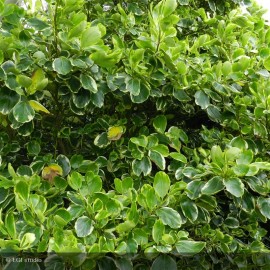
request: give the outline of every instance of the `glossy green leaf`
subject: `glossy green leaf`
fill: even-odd
[[[81,186],[83,181],[83,177],[80,173],[76,172],[74,172],[69,176],[68,177],[68,183],[74,190],[78,190]]]
[[[54,70],[58,73],[62,75],[66,75],[71,72],[72,68],[72,67],[71,63],[69,59],[63,56],[59,57],[54,60],[52,65]]]
[[[152,165],[150,159],[147,157],[143,157],[142,160],[134,160],[132,163],[132,169],[135,174],[135,175],[140,176],[141,172],[145,176],[150,174],[152,169]]]
[[[139,137],[133,137],[129,140],[133,143],[137,145],[145,148],[147,146],[148,142],[148,138],[144,135],[140,135]]]
[[[244,193],[244,185],[240,179],[238,178],[231,178],[224,180],[224,184],[226,188],[226,190],[234,196],[237,197],[241,197]]]
[[[38,102],[34,100],[30,100],[29,103],[30,105],[35,111],[40,112],[41,112],[45,113],[50,114],[50,113],[43,105]]]
[[[91,101],[95,106],[99,108],[103,107],[104,103],[104,94],[102,90],[100,90],[96,93],[93,93],[92,91],[91,96]]]
[[[4,55],[2,50],[0,50],[0,64],[2,64],[4,60]]]
[[[91,100],[91,96],[89,92],[89,91],[82,89],[81,88],[78,92],[73,94],[72,99],[74,104],[77,108],[82,109],[86,107],[90,102]]]
[[[230,62],[227,61],[223,63],[222,68],[222,72],[224,76],[228,76],[232,71],[232,66]]]
[[[165,157],[169,156],[169,150],[167,146],[163,144],[157,144],[159,145],[151,146],[151,150],[155,151],[159,153],[164,157]]]
[[[225,164],[224,154],[221,149],[220,146],[213,146],[211,150],[211,155],[212,161],[219,165],[222,168]]]
[[[224,185],[221,177],[217,176],[215,176],[209,180],[203,187],[201,191],[204,194],[210,195],[215,194],[224,189]]]
[[[195,103],[201,107],[202,109],[206,109],[210,104],[210,101],[208,96],[202,91],[197,91],[195,94]]]
[[[217,122],[221,119],[221,115],[219,110],[218,107],[217,107],[213,105],[209,105],[207,108],[207,113],[211,120],[215,122]]]
[[[128,91],[134,96],[138,96],[140,92],[140,80],[138,79],[131,79],[127,82],[126,86]]]
[[[170,186],[170,179],[168,175],[164,172],[159,172],[155,174],[153,188],[154,186],[155,191],[158,195],[160,197],[163,199],[167,194],[169,190]]]
[[[183,154],[177,152],[174,152],[170,153],[170,156],[174,159],[178,161],[181,161],[183,163],[187,163],[187,159],[186,158]]]
[[[83,49],[87,49],[92,46],[97,44],[100,40],[102,36],[102,34],[98,26],[94,26],[86,29],[82,32],[81,39],[81,48]]]
[[[92,222],[89,218],[85,216],[81,216],[80,219],[79,217],[75,223],[75,230],[78,237],[85,237],[91,234],[94,229]]]
[[[4,202],[7,198],[9,192],[8,189],[3,188],[1,187],[0,190],[0,203]],[[2,180],[0,177],[0,181],[1,181]],[[0,187],[1,185],[1,183],[2,182],[0,182]]]
[[[70,173],[71,167],[69,159],[64,155],[61,154],[57,156],[56,161],[58,165],[62,168],[62,176],[65,177]]]
[[[21,248],[24,249],[30,248],[36,239],[36,237],[34,233],[25,233],[22,238],[20,245]]]
[[[185,240],[181,240],[177,242],[175,246],[176,246],[177,252],[182,255],[193,255],[201,252],[205,247],[206,243],[204,242],[197,241]]]
[[[14,189],[15,194],[19,196],[22,200],[27,201],[30,191],[30,188],[29,183],[28,185],[25,181],[22,181],[18,182],[15,186],[15,191]]]
[[[63,208],[59,208],[54,214],[54,218],[53,216],[54,221],[59,227],[63,227],[71,220],[71,216],[69,212],[65,209]]]
[[[165,225],[167,225],[172,228],[180,228],[182,224],[182,219],[179,213],[173,209],[169,207],[162,207],[156,211],[157,215],[163,223]]]
[[[191,99],[188,95],[184,90],[180,90],[176,89],[178,90],[174,90],[173,95],[178,101],[183,102],[190,101]]]
[[[165,0],[163,3],[163,9],[162,9],[164,17],[166,17],[173,13],[175,10],[177,6],[177,1],[175,0]]]
[[[149,157],[151,160],[152,161],[157,165],[159,169],[164,170],[165,170],[166,166],[166,162],[164,157],[163,156],[163,155],[158,152],[150,150],[149,153]]]
[[[167,125],[167,120],[166,116],[162,115],[158,115],[160,116],[155,117],[153,123],[153,125],[157,132],[162,133],[164,133],[166,129]]]
[[[101,50],[91,54],[90,58],[98,65],[105,68],[109,69],[115,66],[121,59],[122,55],[122,51],[120,50],[115,50],[112,52],[106,52],[102,50]],[[144,91],[142,95],[140,95],[140,99],[135,99],[134,97],[134,100],[138,100],[142,99],[147,96],[147,89],[144,89]],[[131,98],[136,96],[131,95]],[[139,101],[136,103],[140,103]]]
[[[230,228],[238,228],[239,226],[239,222],[236,218],[232,217],[227,217],[224,222],[225,225]]]
[[[101,178],[97,175],[95,175],[91,172],[89,172],[85,175],[85,179],[88,184],[89,189],[88,187],[89,194],[91,194],[91,195],[95,193],[96,192],[97,192],[101,191],[102,187],[102,182]]]
[[[16,78],[16,79],[19,84],[20,85],[26,88],[28,88],[32,83],[32,79],[24,75],[18,75]]]
[[[85,21],[83,21],[73,27],[69,32],[68,36],[70,39],[75,37],[79,37],[85,29],[87,24],[87,22]]]
[[[20,97],[16,92],[3,87],[3,88],[0,89],[0,94],[1,98],[0,99],[0,113],[7,115],[19,101],[20,99]]]
[[[153,227],[152,232],[152,236],[154,241],[158,244],[162,238],[162,237],[165,232],[165,227],[161,220],[156,220],[156,221]]]
[[[264,67],[268,70],[270,70],[270,57],[269,57],[265,59],[263,63]]]
[[[96,93],[98,92],[96,81],[89,75],[85,74],[81,74],[80,76],[80,80],[83,87],[84,88],[91,91],[91,92]]]
[[[150,94],[150,90],[149,87],[141,83],[140,86],[140,90],[139,94],[135,95],[134,95],[131,93],[130,95],[132,102],[137,103],[141,103],[145,102],[148,98]]]
[[[185,75],[187,72],[187,67],[183,61],[181,61],[177,63],[177,69],[179,74],[181,75]]]
[[[95,138],[94,143],[97,146],[101,148],[105,148],[110,142],[108,139],[107,132],[104,132],[100,134]]]
[[[182,210],[185,217],[187,217],[189,220],[194,221],[198,218],[198,209],[195,203],[187,197],[185,197],[181,199],[180,204]]]
[[[16,227],[14,215],[11,211],[7,213],[5,217],[5,226],[7,230],[8,233],[12,239],[16,239]]]
[[[246,164],[238,164],[236,165],[232,168],[236,176],[245,176],[249,171],[250,167]]]
[[[28,23],[30,26],[35,28],[36,30],[41,31],[42,31],[49,27],[50,25],[41,20],[37,18],[33,17],[33,18],[28,19]]]
[[[13,114],[15,119],[20,123],[25,123],[29,122],[34,119],[35,114],[34,110],[30,105],[28,102],[24,101],[19,101],[21,102],[17,103],[13,109]]]
[[[270,214],[269,210],[270,204],[270,199],[268,198],[259,197],[257,202],[258,204],[259,209],[262,215],[269,219],[270,219]]]
[[[37,91],[42,90],[46,87],[48,83],[48,79],[45,76],[45,75],[44,71],[40,68],[36,69],[38,70],[35,70],[31,78],[32,82],[27,88],[27,93],[31,95],[35,93]]]
[[[158,202],[158,198],[153,187],[146,185],[144,185],[142,189],[143,190],[142,193],[144,193],[145,198],[147,206],[151,211],[157,206]]]

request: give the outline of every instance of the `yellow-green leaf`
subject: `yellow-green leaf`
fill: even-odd
[[[119,126],[113,126],[109,128],[107,134],[108,139],[111,140],[119,140],[121,137],[124,131],[123,127]]]
[[[35,93],[35,92],[39,90],[43,90],[47,85],[48,83],[48,79],[46,78],[42,69],[37,69],[34,73],[32,77],[32,83],[27,89],[27,93],[31,95]]]
[[[38,102],[34,100],[30,100],[29,103],[32,108],[36,111],[38,112],[41,111],[45,113],[50,114],[50,113],[43,105]]]

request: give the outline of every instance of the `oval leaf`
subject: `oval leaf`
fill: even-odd
[[[172,228],[180,228],[182,224],[182,220],[180,215],[178,212],[171,208],[167,207],[162,207],[162,208],[157,210],[156,212],[159,218],[160,218],[164,225],[167,225]]]
[[[204,194],[211,195],[217,193],[222,190],[223,190],[224,187],[223,182],[221,177],[217,176],[215,176],[207,182],[204,186],[201,191]]]
[[[25,123],[29,122],[34,118],[35,114],[34,110],[30,105],[29,103],[25,101],[20,101],[22,102],[17,103],[13,109],[13,113],[15,120],[19,122],[20,123]]]
[[[224,184],[225,186],[227,191],[236,197],[241,197],[244,193],[244,185],[239,178],[230,178],[226,180],[225,179]]]
[[[193,255],[198,253],[202,251],[206,244],[205,242],[194,241],[186,240],[181,240],[176,243],[176,248],[179,254],[180,253],[182,255]]]
[[[162,270],[166,269],[171,270],[178,270],[176,262],[173,258],[168,255],[164,254],[163,254],[156,258],[151,267],[151,270]]]
[[[83,216],[79,218],[78,218],[76,222],[75,223],[75,230],[78,237],[85,237],[91,234],[94,228],[92,224],[92,222],[87,216]]]
[[[58,73],[62,75],[66,75],[72,70],[72,66],[70,62],[70,60],[63,56],[59,57],[54,60],[52,65],[54,70]]]
[[[168,175],[164,172],[157,172],[154,178],[154,182],[153,186],[155,190],[159,197],[164,198],[167,194],[169,190],[170,186],[170,179]]]

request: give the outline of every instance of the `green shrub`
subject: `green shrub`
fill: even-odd
[[[25,1],[24,8],[0,0],[1,26],[0,31],[0,252],[6,269],[122,269],[171,269],[270,269],[269,239],[270,199],[269,162],[270,29],[262,17],[263,12],[256,4],[245,1],[248,13],[243,13],[238,0],[217,1],[190,0],[134,1],[115,1],[51,0],[45,5],[38,1],[34,8],[31,1]]]

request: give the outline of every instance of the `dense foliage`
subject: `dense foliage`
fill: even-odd
[[[267,174],[270,169],[269,145],[270,107],[270,29],[262,17],[263,12],[256,4],[245,1],[247,9],[245,15],[240,7],[241,1],[170,0],[150,1],[51,0],[46,3],[37,1],[34,8],[31,1],[24,1],[24,6],[6,4],[0,0],[0,220],[0,252],[6,269],[100,269],[153,269],[270,269],[269,239],[270,199],[270,181]]]

